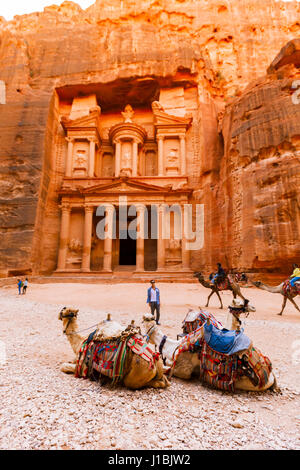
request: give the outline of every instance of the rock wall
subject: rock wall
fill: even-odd
[[[300,22],[295,21],[300,8],[298,2],[243,0],[230,1],[186,0],[111,1],[99,0],[85,11],[73,2],[45,8],[44,12],[15,17],[10,23],[0,18],[0,80],[4,81],[6,104],[0,104],[1,147],[0,152],[0,273],[39,272],[41,255],[47,250],[47,238],[59,228],[57,198],[52,186],[55,167],[52,153],[56,122],[56,88],[81,84],[108,83],[133,77],[181,78],[186,73],[198,86],[198,119],[194,121],[193,138],[199,149],[190,176],[198,200],[205,203],[205,248],[193,256],[193,266],[210,269],[219,258],[231,266],[248,269],[281,268],[285,264],[299,255],[299,194],[297,190],[299,172],[297,107],[290,104],[289,80],[297,76],[297,70],[290,64],[283,70],[275,64],[269,74],[243,91],[248,82],[262,76],[280,48],[300,33]]]

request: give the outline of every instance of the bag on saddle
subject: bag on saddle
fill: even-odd
[[[217,328],[221,329],[223,328],[222,324],[218,321],[216,319],[212,314],[202,309],[198,310],[200,311],[191,311],[187,314],[182,323],[183,334],[188,334],[202,326],[207,320],[209,318],[210,322]]]

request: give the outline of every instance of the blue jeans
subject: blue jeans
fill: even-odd
[[[290,280],[290,285],[293,286],[294,286],[295,282],[299,281],[300,279],[300,277],[295,277]]]

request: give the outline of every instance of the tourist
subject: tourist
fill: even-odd
[[[290,285],[294,287],[294,284],[298,281],[300,281],[300,270],[298,265],[297,264],[293,264],[293,272],[291,276],[290,277]]]
[[[23,285],[23,289],[22,294],[26,294],[27,286],[28,288],[28,278],[26,278]]]
[[[148,290],[147,299],[147,303],[149,304],[151,311],[151,313],[154,317],[154,312],[156,312],[156,318],[155,320],[157,325],[160,325],[159,321],[160,317],[160,294],[159,290],[156,286],[155,284],[155,280],[151,280],[151,286]]]
[[[23,285],[23,283],[21,279],[18,279],[18,283],[17,283],[19,294],[20,296],[21,294],[21,289]]]
[[[212,280],[211,281],[213,285],[217,279],[220,280],[225,278],[226,276],[226,274],[224,270],[221,265],[221,263],[217,263],[217,265],[218,269],[216,274],[214,276]]]

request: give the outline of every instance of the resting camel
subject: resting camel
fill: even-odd
[[[172,367],[174,356],[182,341],[182,340],[177,341],[169,338],[162,332],[156,324],[154,317],[150,313],[143,316],[143,323],[145,330],[150,342],[158,347],[167,367]],[[197,353],[186,351],[178,355],[175,366],[172,371],[172,375],[182,379],[191,379],[192,375],[199,375],[200,361]],[[244,376],[237,380],[235,384],[235,390],[254,391],[258,391],[260,392],[276,386],[276,379],[272,372],[267,383],[263,388],[255,387],[248,377]],[[232,316],[232,322],[231,329],[235,330],[240,328],[240,319],[236,317]],[[249,306],[245,311],[253,311],[256,309],[248,304]],[[243,354],[243,350],[238,354]]]
[[[219,292],[221,290],[227,290],[232,291],[234,300],[237,296],[238,296],[245,300],[245,298],[241,292],[239,285],[235,282],[227,277],[228,283],[227,282],[227,287],[224,289],[218,289],[217,284],[213,284],[208,281],[207,282],[201,272],[195,272],[193,276],[197,278],[200,284],[201,284],[205,287],[211,289],[211,293],[209,295],[207,300],[206,307],[208,307],[211,296],[212,296],[215,292],[218,297],[220,301],[221,307],[219,308],[223,309],[223,306],[221,298]]]
[[[163,363],[161,358],[154,363],[154,367],[150,369],[149,364],[146,360],[134,353],[128,348],[127,349],[124,371],[122,382],[125,386],[131,389],[139,389],[143,387],[166,388],[170,383],[163,373]],[[60,311],[58,319],[63,321],[63,332],[67,337],[75,355],[75,359],[74,363],[64,363],[61,368],[62,371],[66,373],[75,373],[76,363],[82,343],[87,337],[80,336],[77,332],[78,329],[77,320],[78,309],[68,308],[65,307]],[[112,331],[116,334],[118,334],[125,329],[116,322],[107,322],[109,333],[107,336],[111,335]],[[102,329],[103,333],[108,332],[104,321],[102,324],[103,325]]]
[[[284,287],[285,282],[282,282],[280,285],[276,286],[270,286],[266,285],[260,281],[250,281],[258,288],[273,293],[278,293],[282,295],[283,297],[283,302],[281,310],[277,315],[282,315],[284,309],[288,300],[294,305],[296,309],[300,312],[300,310],[298,306],[294,300],[292,300],[300,294],[300,289],[299,287],[291,290],[285,290]]]

